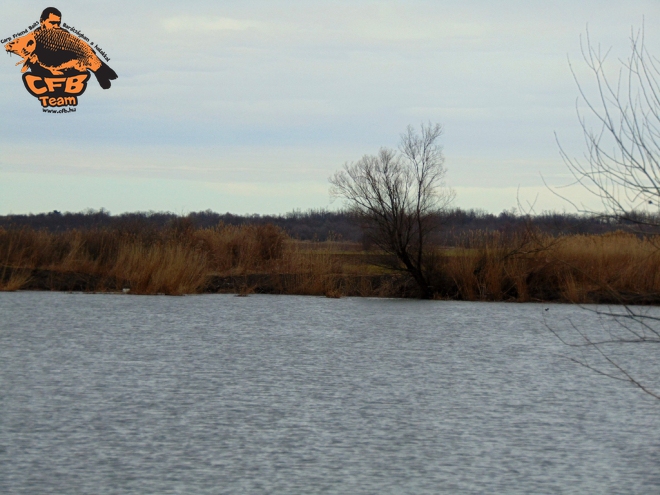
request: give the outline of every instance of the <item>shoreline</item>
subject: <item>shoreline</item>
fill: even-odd
[[[4,275],[5,282],[16,276],[22,276],[23,282],[17,287],[3,292],[71,292],[91,294],[162,295],[233,294],[244,296],[255,294],[278,295],[306,295],[332,298],[351,297],[366,297],[408,299],[416,299],[416,289],[413,282],[403,274],[359,275],[334,274],[334,285],[337,289],[328,291],[306,290],[300,284],[299,278],[305,274],[272,274],[266,273],[242,275],[210,275],[199,291],[182,293],[146,293],[132,290],[130,281],[107,276],[71,271],[16,268],[0,265],[0,274]],[[438,292],[434,300],[486,302],[580,304],[606,304],[660,306],[660,294],[614,293],[596,290],[587,292],[580,301],[571,301],[558,291],[546,291],[543,297],[529,297],[524,300],[514,297],[476,297],[471,299],[463,298],[455,285],[448,280],[447,286],[437,288]]]
[[[158,230],[139,229],[135,232],[97,229],[56,233],[26,229],[0,231],[0,291],[29,290],[96,292],[118,292],[128,289],[131,294],[166,294],[173,295],[211,293],[316,295],[334,298],[351,297],[417,298],[423,296],[441,300],[534,302],[554,302],[584,304],[660,305],[660,253],[654,239],[621,232],[587,236],[575,235],[554,237],[529,231],[506,234],[501,233],[475,232],[467,237],[453,238],[452,243],[432,245],[429,249],[425,266],[426,292],[421,291],[419,281],[392,255],[354,242],[340,241],[309,242],[292,239],[274,225],[221,226],[209,229],[196,229],[191,226],[173,226]]]

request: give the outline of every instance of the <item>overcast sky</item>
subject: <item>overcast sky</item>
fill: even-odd
[[[395,147],[406,125],[432,121],[442,123],[448,182],[457,192],[456,206],[498,211],[536,200],[537,211],[571,209],[548,192],[540,177],[555,185],[571,182],[555,141],[555,131],[571,156],[583,154],[582,137],[576,115],[577,90],[567,60],[586,85],[591,82],[580,57],[580,37],[589,25],[591,40],[611,49],[612,70],[618,57],[626,57],[631,28],[645,23],[648,49],[660,56],[660,3],[656,0],[509,0],[363,1],[357,0],[125,1],[58,1],[64,22],[75,27],[104,49],[119,77],[106,92],[92,79],[74,115],[43,115],[38,101],[24,90],[17,56],[6,56],[0,67],[0,214],[108,208],[111,212],[165,210],[180,213],[209,209],[237,213],[283,213],[296,209],[337,207],[328,197],[328,177],[345,163],[377,151],[382,146]],[[46,4],[25,0],[4,5],[0,19],[0,38],[7,38],[36,21]],[[568,189],[573,200],[588,201],[580,189]]]

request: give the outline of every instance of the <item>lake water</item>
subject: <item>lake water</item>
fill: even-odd
[[[586,311],[574,306],[280,296],[230,296],[152,297],[47,293],[0,293],[0,494],[164,494],[279,493],[283,494],[568,493],[660,493],[660,403],[625,383],[599,376],[561,356],[571,352],[545,326],[565,327],[569,318],[581,329],[605,324]],[[646,377],[659,376],[658,356],[639,346],[617,357]]]

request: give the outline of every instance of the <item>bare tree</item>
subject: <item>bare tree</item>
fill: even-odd
[[[374,244],[397,260],[396,268],[407,271],[414,279],[419,287],[422,298],[432,298],[433,290],[429,277],[430,260],[429,237],[437,227],[437,214],[448,207],[454,196],[453,191],[445,186],[444,180],[446,172],[442,148],[437,142],[442,133],[442,127],[438,124],[421,125],[419,134],[411,125],[402,135],[398,151],[382,147],[377,155],[366,155],[356,162],[347,164],[330,178],[332,196],[344,199],[348,207],[362,222],[368,235]]]
[[[605,210],[603,215],[613,220],[633,227],[637,233],[655,242],[660,225],[657,207],[660,203],[660,74],[658,60],[650,54],[645,45],[644,27],[631,33],[629,58],[619,61],[620,67],[616,78],[611,78],[606,71],[608,53],[593,45],[587,32],[586,40],[581,45],[583,58],[594,79],[596,91],[590,94],[571,68],[582,101],[587,110],[584,114],[577,110],[586,145],[586,152],[582,159],[571,158],[559,143],[561,155],[578,183],[600,199]],[[590,353],[581,353],[579,357],[570,357],[575,362],[605,376],[629,382],[653,397],[660,399],[660,392],[655,391],[658,378],[642,378],[622,363],[621,348],[628,346],[660,346],[660,318],[657,312],[625,305],[619,296],[622,305],[606,310],[591,310],[606,319],[599,329],[586,330],[571,322],[568,329],[577,339],[567,337],[567,333],[558,331],[556,325],[549,328],[566,344]],[[595,213],[578,207],[581,212]]]

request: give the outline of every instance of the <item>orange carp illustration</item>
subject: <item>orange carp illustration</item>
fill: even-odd
[[[16,65],[23,65],[21,72],[29,71],[43,73],[44,69],[54,76],[58,76],[67,73],[83,73],[89,70],[93,72],[102,88],[107,89],[111,87],[111,80],[117,79],[117,74],[97,56],[92,47],[82,40],[68,31],[60,27],[61,14],[57,9],[50,7],[42,12],[41,26],[34,31],[13,40],[5,45],[5,50],[22,58]]]

